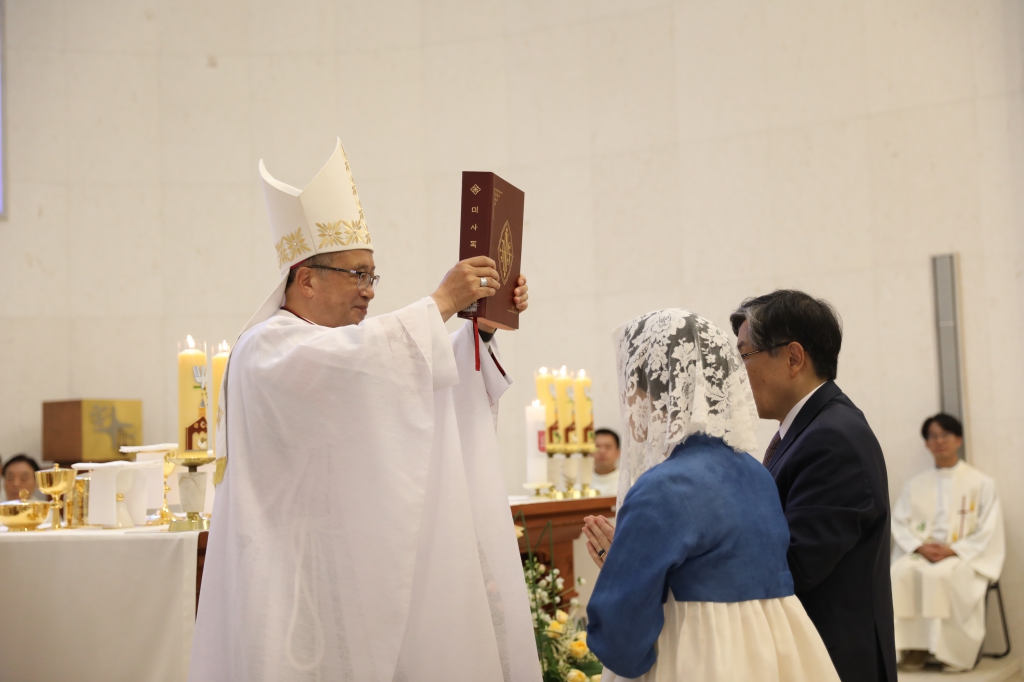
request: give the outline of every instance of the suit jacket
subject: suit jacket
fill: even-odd
[[[776,483],[791,535],[787,558],[797,595],[825,643],[842,682],[897,682],[893,611],[890,578],[890,509],[886,468],[881,448],[864,416],[834,382],[827,381],[807,400],[779,445],[768,468]]]

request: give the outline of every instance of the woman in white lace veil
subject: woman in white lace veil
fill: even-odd
[[[839,682],[829,654],[796,595],[787,561],[789,531],[775,482],[760,461],[748,455],[756,446],[754,431],[757,415],[745,370],[730,338],[710,321],[684,310],[666,309],[636,318],[616,331],[620,400],[626,435],[620,479],[616,528],[603,519],[587,518],[588,551],[602,569],[588,603],[588,646],[605,666],[602,682],[639,679],[645,682]]]
[[[755,427],[758,418],[747,375],[734,345],[722,330],[704,318],[683,309],[667,309],[648,313],[615,329],[620,409],[626,430],[617,499],[620,506],[629,489],[641,474],[665,460],[679,443],[697,433],[722,438],[733,450],[750,453],[756,449]]]

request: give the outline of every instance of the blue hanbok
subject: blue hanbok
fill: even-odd
[[[605,679],[636,678],[647,680],[774,680],[820,682],[838,679],[823,643],[796,597],[786,558],[789,534],[774,481],[763,465],[747,454],[736,453],[720,439],[695,435],[679,445],[665,462],[642,474],[630,490],[620,510],[615,535],[588,606],[588,645],[606,667]]]

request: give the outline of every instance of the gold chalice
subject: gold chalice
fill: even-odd
[[[211,463],[215,460],[212,451],[196,450],[170,453],[167,458],[171,463],[183,465],[189,470],[179,474],[179,495],[182,508],[186,513],[186,518],[172,520],[168,531],[175,532],[194,530],[209,530],[209,520],[200,516],[205,504],[206,481],[207,473],[198,471],[198,467]]]
[[[177,515],[170,511],[167,498],[170,490],[168,479],[175,469],[176,463],[170,458],[177,453],[174,451],[170,451],[164,454],[162,467],[163,481],[163,502],[162,507],[147,518],[147,525],[167,525],[178,519]]]
[[[22,489],[20,493],[20,501],[16,500],[0,503],[0,523],[8,527],[10,531],[24,531],[37,530],[39,525],[45,520],[48,512],[48,503],[40,500],[29,500],[29,491]]]
[[[60,529],[61,525],[59,512],[61,496],[71,490],[75,481],[76,471],[72,469],[62,469],[56,463],[53,468],[36,471],[37,487],[44,493],[51,496],[52,500],[50,504],[52,516],[51,521],[51,530]]]

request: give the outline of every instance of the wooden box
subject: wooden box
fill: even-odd
[[[77,462],[103,462],[129,459],[120,453],[119,448],[125,445],[142,445],[142,400],[74,400],[43,402],[42,459],[65,464]]]

